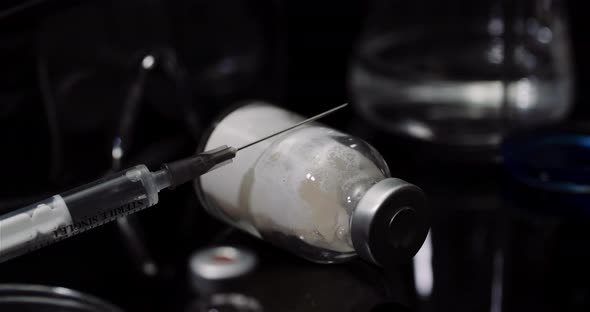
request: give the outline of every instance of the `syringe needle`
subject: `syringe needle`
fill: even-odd
[[[170,163],[162,166],[165,171],[170,183],[170,188],[174,188],[180,185],[190,181],[210,171],[230,162],[236,156],[237,152],[251,146],[291,130],[305,124],[316,120],[334,112],[347,106],[349,104],[346,103],[314,116],[289,127],[237,148],[225,145],[212,150],[206,151],[193,156]]]
[[[252,142],[237,148],[237,151],[239,151],[256,144],[276,136],[313,121],[317,120],[330,114],[347,106],[349,104],[347,103],[341,105],[307,119],[284,129]]]
[[[225,145],[224,145],[217,148],[194,155],[193,156],[162,165],[162,170],[165,171],[169,181],[169,188],[172,189],[187,182],[191,181],[200,176],[222,165],[227,162],[228,164],[236,155],[238,149]]]

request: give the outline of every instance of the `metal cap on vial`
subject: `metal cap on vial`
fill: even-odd
[[[429,214],[426,203],[426,198],[422,190],[416,186],[397,178],[387,178],[372,186],[360,200],[353,213],[351,225],[351,233],[353,245],[359,256],[366,260],[382,266],[387,266],[394,263],[409,262],[421,247],[427,235],[429,228]]]

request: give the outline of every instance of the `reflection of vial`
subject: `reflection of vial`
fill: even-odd
[[[201,300],[195,303],[187,312],[260,312],[264,312],[258,301],[251,297],[240,294],[232,293],[227,294],[215,294],[205,300]]]
[[[307,125],[241,151],[232,164],[203,175],[197,182],[197,190],[204,205],[210,213],[260,238],[270,241],[312,261],[325,263],[343,261],[358,253],[367,260],[382,265],[400,260],[409,260],[421,246],[428,229],[424,195],[419,188],[399,179],[389,177],[389,169],[379,153],[364,141],[315,123]],[[303,120],[303,118],[276,107],[263,104],[251,104],[239,108],[225,116],[215,127],[207,139],[205,149],[224,144],[239,146]]]

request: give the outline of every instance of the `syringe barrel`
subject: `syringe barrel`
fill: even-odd
[[[154,180],[154,176],[143,164],[90,183],[67,192],[37,203],[0,216],[0,262],[29,252],[62,240],[72,236],[151,206],[158,202],[158,193],[159,189]]]

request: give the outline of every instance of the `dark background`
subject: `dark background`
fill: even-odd
[[[89,1],[53,0],[0,15],[0,160],[3,165],[0,187],[0,211],[7,211],[102,176],[111,169],[110,157],[113,138],[123,132],[128,151],[123,166],[144,163],[154,170],[163,162],[193,153],[204,131],[219,113],[243,99],[263,99],[308,116],[348,101],[347,72],[355,41],[361,30],[368,5],[365,1],[210,1]],[[428,195],[433,213],[433,251],[434,291],[427,301],[415,296],[411,265],[382,270],[360,261],[330,266],[313,264],[231,230],[204,214],[190,185],[161,193],[160,204],[138,214],[147,250],[159,266],[158,276],[145,277],[114,223],[0,265],[0,283],[35,283],[68,287],[99,296],[129,311],[153,311],[179,310],[196,296],[188,290],[186,264],[188,254],[201,247],[223,243],[245,245],[256,251],[262,260],[256,273],[243,289],[258,297],[268,311],[403,311],[408,310],[482,311],[491,309],[493,285],[502,285],[501,310],[587,311],[590,305],[587,241],[589,228],[585,219],[535,213],[537,195],[514,185],[496,165],[441,161],[428,148],[378,132],[349,110],[326,119],[325,123],[360,136],[381,151],[391,168],[392,174],[421,186]],[[585,102],[588,67],[585,39],[587,22],[581,1],[568,1],[576,76],[575,108],[571,118],[584,121],[590,112]],[[142,83],[136,119],[131,130],[121,130],[120,115],[130,97],[130,90],[139,85],[138,65],[147,52],[156,55],[157,65]],[[22,5],[23,1],[3,1],[0,12]],[[222,54],[233,58],[233,70],[224,71]]]

